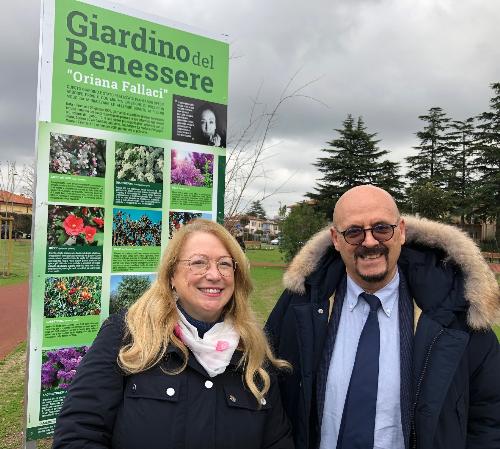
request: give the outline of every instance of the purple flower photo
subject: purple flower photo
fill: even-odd
[[[201,187],[213,187],[213,167],[214,155],[195,152],[183,152],[173,149],[171,152],[171,183],[188,186]]]
[[[57,388],[67,390],[72,380],[76,373],[76,370],[83,357],[87,352],[90,347],[86,346],[77,348],[73,347],[56,349],[42,352],[41,384],[42,390],[45,390]]]

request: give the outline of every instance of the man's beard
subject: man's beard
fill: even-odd
[[[368,248],[361,245],[358,246],[355,251],[355,257],[356,261],[359,257],[374,255],[383,255],[386,260],[386,267],[384,271],[380,273],[376,274],[367,275],[360,272],[356,263],[355,268],[356,272],[359,277],[368,283],[375,283],[379,282],[383,280],[387,277],[388,273],[388,248],[382,244],[377,245],[379,246]]]

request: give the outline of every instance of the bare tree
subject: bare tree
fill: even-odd
[[[8,206],[10,203],[10,212],[14,211],[13,210],[13,200],[15,193],[18,189],[20,185],[22,178],[22,172],[19,171],[16,165],[16,161],[7,161],[4,163],[0,163],[0,189],[2,192],[1,200],[5,205],[5,209],[4,211],[6,218],[9,211]]]
[[[21,191],[23,195],[29,198],[34,199],[35,189],[35,183],[36,175],[35,177],[36,170],[35,172],[36,163],[32,161],[32,163],[24,165],[22,174],[23,182]]]
[[[275,146],[269,143],[270,132],[276,123],[279,110],[289,101],[294,99],[303,98],[326,105],[319,100],[303,93],[306,88],[318,80],[313,80],[294,88],[294,84],[299,71],[297,71],[287,82],[275,104],[269,110],[266,105],[259,102],[262,84],[258,90],[256,95],[252,100],[247,124],[238,131],[234,139],[229,139],[227,147],[228,156],[226,164],[225,193],[225,217],[227,222],[232,222],[231,218],[243,212],[252,201],[262,201],[279,192],[290,179],[286,180],[277,187],[270,189],[264,188],[260,193],[249,198],[247,196],[249,186],[258,179],[268,179],[265,163],[273,154],[269,151]]]

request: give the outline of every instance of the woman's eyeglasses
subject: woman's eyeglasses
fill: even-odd
[[[207,273],[210,267],[210,261],[213,260],[216,264],[217,269],[221,276],[225,277],[229,277],[233,275],[236,268],[236,262],[231,257],[227,256],[223,256],[216,260],[211,259],[204,255],[194,255],[187,259],[178,260],[178,262],[186,262],[191,272],[196,275],[203,275]]]

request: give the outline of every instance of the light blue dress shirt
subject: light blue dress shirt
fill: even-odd
[[[374,449],[404,449],[404,440],[401,421],[400,396],[400,342],[398,304],[399,294],[399,272],[383,289],[373,293],[380,299],[382,306],[378,311],[378,317],[380,329],[380,346],[378,392],[377,398],[374,440]],[[321,428],[321,440],[320,449],[335,449],[347,392],[352,371],[359,339],[370,310],[369,305],[358,296],[364,291],[347,275],[347,288],[327,378],[323,416]]]

